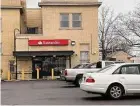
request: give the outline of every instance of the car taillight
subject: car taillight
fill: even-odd
[[[89,83],[94,83],[96,81],[92,78],[90,77],[86,79],[86,82]]]
[[[66,77],[67,75],[67,71],[66,69],[64,74],[65,74]]]

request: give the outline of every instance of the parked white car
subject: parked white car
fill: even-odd
[[[119,64],[113,64],[106,67],[102,69],[95,73],[85,73],[83,76],[83,77],[82,81],[80,85],[80,89],[89,93],[98,94],[102,94],[100,95],[109,97],[113,99],[120,99],[122,96],[132,94],[140,94],[140,64],[132,63],[123,63]]]
[[[75,70],[76,69],[82,69],[88,65],[92,64],[90,63],[81,63],[83,64],[79,64],[72,68],[70,68]],[[65,76],[66,72],[66,69],[62,69],[64,70],[61,70],[60,79],[62,80],[66,80]]]
[[[121,61],[100,61],[96,63],[92,63],[81,68],[75,69],[65,69],[64,73],[65,79],[67,82],[72,82],[77,86],[79,87],[84,73],[91,72],[95,72],[101,69],[101,68],[105,68],[103,67],[113,64],[115,64],[115,62],[122,63]]]

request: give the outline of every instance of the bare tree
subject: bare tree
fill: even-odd
[[[101,10],[100,14],[99,18],[100,16],[99,25],[99,35],[100,47],[102,51],[102,59],[105,60],[108,53],[117,51],[118,50],[122,50],[128,53],[130,52],[130,46],[134,45],[133,44],[133,41],[131,35],[132,37],[132,32],[131,33],[129,27],[131,27],[128,24],[128,19],[126,21],[126,18],[128,18],[130,19],[130,14],[129,16],[125,16],[122,14],[115,15],[113,11],[108,7],[102,7]],[[135,32],[136,34],[136,32],[133,27],[133,29]],[[137,30],[137,32],[140,31],[140,30]],[[140,14],[139,12],[139,16],[140,18]],[[131,23],[132,25],[131,26],[132,27],[133,24]],[[132,28],[131,29],[132,30]]]
[[[114,27],[115,29],[114,25],[115,21],[119,18],[119,15],[115,16],[113,11],[108,7],[102,7],[101,10],[100,14],[99,18],[100,16],[99,25],[99,35],[100,47],[102,51],[102,59],[105,60],[107,55],[107,52],[108,48],[112,47],[113,42],[117,39],[118,39],[118,38],[117,34],[115,37],[114,34]]]
[[[128,38],[126,39],[130,38],[129,39],[132,43],[135,42],[136,44],[136,40],[139,38],[140,40],[140,3],[137,8],[133,11],[128,13],[128,14],[123,15],[121,19],[120,20],[120,25],[116,27],[117,30],[120,35],[123,35],[121,36]],[[133,37],[133,41],[132,39]]]

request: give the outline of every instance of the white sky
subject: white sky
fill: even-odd
[[[124,13],[125,13],[132,10],[136,7],[139,2],[140,4],[140,0],[100,0],[98,1],[102,1],[104,6],[105,5],[112,7],[113,10],[117,13],[121,12]],[[38,7],[38,2],[42,0],[27,0],[27,7],[30,8],[34,8]]]

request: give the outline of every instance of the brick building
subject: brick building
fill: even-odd
[[[2,63],[2,79],[7,79],[7,72],[10,71],[13,73],[12,78],[20,79],[20,73],[23,69],[27,73],[25,77],[28,79],[36,78],[35,70],[36,72],[36,67],[40,67],[40,77],[46,76],[50,75],[50,68],[54,68],[56,72],[55,74],[57,75],[57,72],[65,68],[69,68],[74,66],[80,63],[89,62],[94,62],[99,60],[98,34],[98,7],[102,4],[96,0],[43,0],[40,2],[38,4],[40,8],[26,8],[26,0],[2,0],[1,10],[2,22],[2,34],[1,39],[2,49],[1,53]]]

